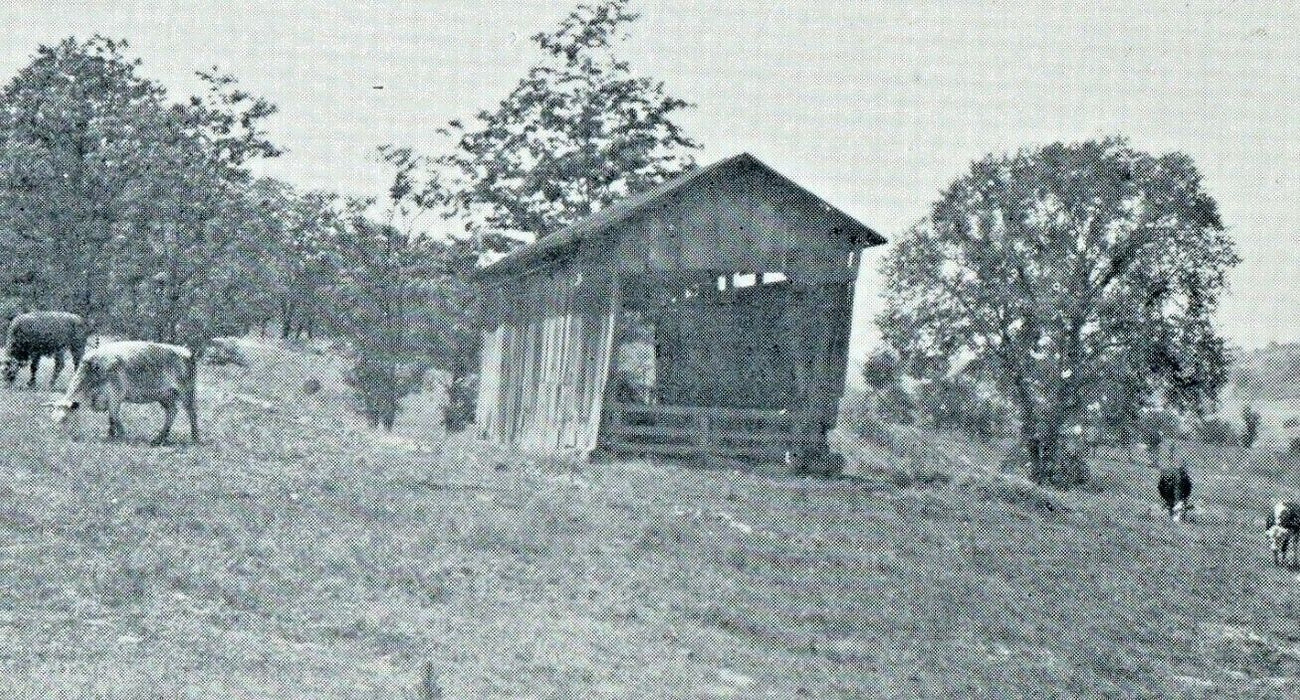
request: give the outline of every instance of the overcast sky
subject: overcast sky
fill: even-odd
[[[1246,261],[1236,271],[1219,319],[1231,341],[1246,347],[1300,339],[1300,3],[1294,2],[864,2],[860,0],[637,0],[642,16],[623,52],[635,70],[662,79],[670,92],[698,104],[685,125],[705,146],[702,163],[746,150],[889,237],[904,231],[973,159],[1031,144],[1126,134],[1137,148],[1156,152],[1185,151],[1196,161]],[[30,60],[38,44],[99,33],[129,40],[146,73],[180,94],[195,89],[192,72],[216,64],[280,106],[271,130],[288,152],[265,170],[302,188],[323,188],[353,194],[377,194],[385,181],[372,150],[385,142],[436,149],[435,127],[498,102],[538,56],[527,36],[551,28],[572,6],[566,2],[479,0],[304,0],[281,2],[137,0],[36,2],[12,0],[1,8],[0,73],[7,77]],[[877,251],[868,257],[858,296],[854,348],[859,356],[873,344]]]

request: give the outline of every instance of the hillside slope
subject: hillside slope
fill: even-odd
[[[1234,387],[1241,398],[1260,401],[1293,398],[1300,399],[1300,343],[1275,344],[1249,351],[1236,352],[1233,380]]]
[[[1180,527],[1152,513],[1154,475],[1119,452],[1097,462],[1100,493],[1055,494],[986,471],[991,452],[951,436],[914,433],[936,464],[902,478],[887,478],[890,453],[848,441],[862,476],[834,481],[771,477],[638,462],[587,465],[504,453],[432,432],[380,439],[343,419],[332,399],[297,399],[297,372],[327,380],[331,358],[268,348],[248,369],[207,367],[200,401],[205,443],[152,449],[142,444],[159,420],[157,408],[133,407],[127,415],[128,444],[100,443],[103,416],[94,415],[94,437],[72,442],[43,424],[43,391],[0,390],[0,449],[5,455],[0,504],[0,696],[15,698],[413,698],[428,663],[445,698],[704,697],[778,698],[1051,697],[1274,697],[1300,694],[1300,605],[1294,573],[1271,568],[1262,534],[1265,503],[1277,493],[1297,493],[1296,469],[1262,453],[1195,453],[1197,521]]]

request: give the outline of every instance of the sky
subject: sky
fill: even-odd
[[[704,147],[698,159],[705,164],[746,150],[891,239],[903,233],[974,159],[1027,146],[1124,134],[1142,151],[1188,153],[1198,165],[1245,262],[1235,269],[1218,318],[1228,341],[1247,349],[1300,337],[1300,2],[1062,2],[917,2],[842,0],[633,0],[641,16],[621,52],[636,72],[663,80],[667,91],[697,105],[681,122]],[[379,194],[388,176],[373,156],[376,146],[392,143],[433,152],[444,144],[434,129],[497,104],[540,55],[527,37],[553,28],[574,4],[531,0],[301,0],[286,2],[140,0],[36,2],[11,0],[0,9],[0,73],[6,80],[31,59],[38,45],[97,33],[127,39],[144,72],[180,96],[198,90],[193,71],[217,66],[281,108],[268,127],[287,154],[263,166],[266,173],[299,186],[359,195]],[[878,342],[871,319],[879,308],[877,266],[887,245],[866,254],[856,300],[852,353],[858,359]]]

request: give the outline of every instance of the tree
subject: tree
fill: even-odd
[[[5,252],[23,254],[15,263],[29,273],[24,281],[24,293],[32,303],[70,309],[85,315],[94,315],[105,306],[110,295],[106,287],[107,263],[98,252],[113,238],[115,225],[122,220],[137,194],[133,188],[151,164],[145,155],[156,140],[152,129],[166,111],[163,88],[137,74],[139,61],[125,58],[126,43],[97,36],[82,43],[71,37],[54,46],[40,46],[35,57],[0,92],[5,109],[0,114],[0,210],[5,226],[25,244]]]
[[[371,426],[391,430],[400,409],[400,399],[418,389],[429,367],[445,369],[455,378],[462,377],[473,367],[477,341],[470,318],[471,303],[464,279],[474,259],[464,245],[438,240],[418,228],[418,218],[430,209],[411,179],[422,162],[408,150],[385,148],[380,151],[386,163],[395,168],[394,180],[382,205],[373,200],[353,200],[327,241],[337,281],[327,289],[330,327],[351,340],[357,357],[348,379]],[[368,214],[379,205],[384,221],[378,223]]]
[[[7,108],[0,120],[0,208],[7,226],[24,244],[6,252],[21,252],[20,265],[30,272],[25,293],[34,304],[77,311],[130,335],[202,348],[213,335],[243,330],[248,311],[265,302],[263,253],[270,239],[269,219],[251,195],[248,162],[280,154],[259,126],[276,108],[240,90],[233,77],[199,72],[209,89],[183,103],[169,103],[164,87],[137,76],[139,61],[125,57],[126,43],[97,36],[83,43],[70,38],[53,47],[40,47],[35,58],[3,91]]]
[[[455,120],[445,132],[457,138],[454,151],[436,161],[449,176],[444,186],[451,212],[464,215],[477,227],[531,232],[541,238],[615,201],[648,188],[694,166],[693,150],[699,147],[676,122],[679,113],[692,105],[666,94],[662,83],[633,74],[628,64],[616,57],[614,50],[638,15],[627,10],[628,0],[607,0],[578,6],[554,31],[532,37],[545,56],[495,109],[478,113],[478,124],[470,128]],[[506,250],[512,242],[501,235],[480,232],[483,244],[494,250]]]
[[[245,332],[269,312],[271,271],[265,252],[274,248],[279,235],[277,212],[268,207],[257,183],[252,182],[245,163],[255,157],[273,157],[280,152],[262,137],[257,120],[269,115],[274,109],[237,91],[233,78],[200,74],[210,85],[210,95],[168,108],[151,127],[153,140],[149,151],[135,156],[145,160],[149,169],[132,186],[137,196],[121,231],[109,248],[115,268],[117,298],[128,297],[136,306],[127,314],[113,314],[112,319],[119,328],[134,326],[141,335],[163,342],[182,344],[199,351],[215,336]],[[256,109],[242,109],[243,101],[253,101]]]
[[[887,304],[877,322],[889,343],[905,358],[967,354],[984,362],[1019,415],[1022,460],[1036,481],[1064,485],[1086,479],[1086,467],[1069,443],[1111,403],[1166,406],[1188,412],[1210,408],[1227,377],[1224,345],[1211,320],[1229,268],[1239,262],[1212,198],[1202,189],[1200,176],[1188,155],[1174,153],[1157,157],[1134,150],[1122,137],[1069,145],[1058,143],[1001,157],[989,156],[973,164],[968,174],[954,182],[882,264]]]

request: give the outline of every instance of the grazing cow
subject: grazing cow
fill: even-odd
[[[1192,487],[1192,482],[1184,464],[1161,466],[1158,482],[1158,491],[1166,506],[1169,516],[1176,522],[1181,522],[1191,507],[1188,500]]]
[[[192,441],[198,442],[195,399],[196,360],[189,349],[173,345],[143,341],[121,341],[106,344],[86,353],[63,398],[50,404],[53,408],[51,415],[56,424],[63,425],[71,415],[88,403],[97,410],[102,404],[109,413],[109,440],[123,438],[123,428],[120,418],[121,402],[161,404],[165,412],[164,425],[152,444],[163,444],[167,439],[176,414],[178,401],[184,406],[190,424]]]
[[[1300,555],[1300,542],[1293,547],[1291,546],[1295,540],[1300,539],[1300,504],[1284,501],[1276,503],[1269,513],[1266,525],[1266,532],[1272,552],[1274,564],[1295,566]],[[1288,548],[1292,553],[1290,563],[1287,559]]]
[[[78,367],[85,351],[88,327],[84,319],[76,314],[53,311],[38,311],[17,315],[9,324],[6,337],[6,354],[3,371],[6,384],[12,386],[22,366],[30,364],[29,387],[34,386],[39,363],[44,356],[52,356],[55,361],[50,387],[54,385],[65,364],[64,355],[65,350],[71,355],[74,369]]]

